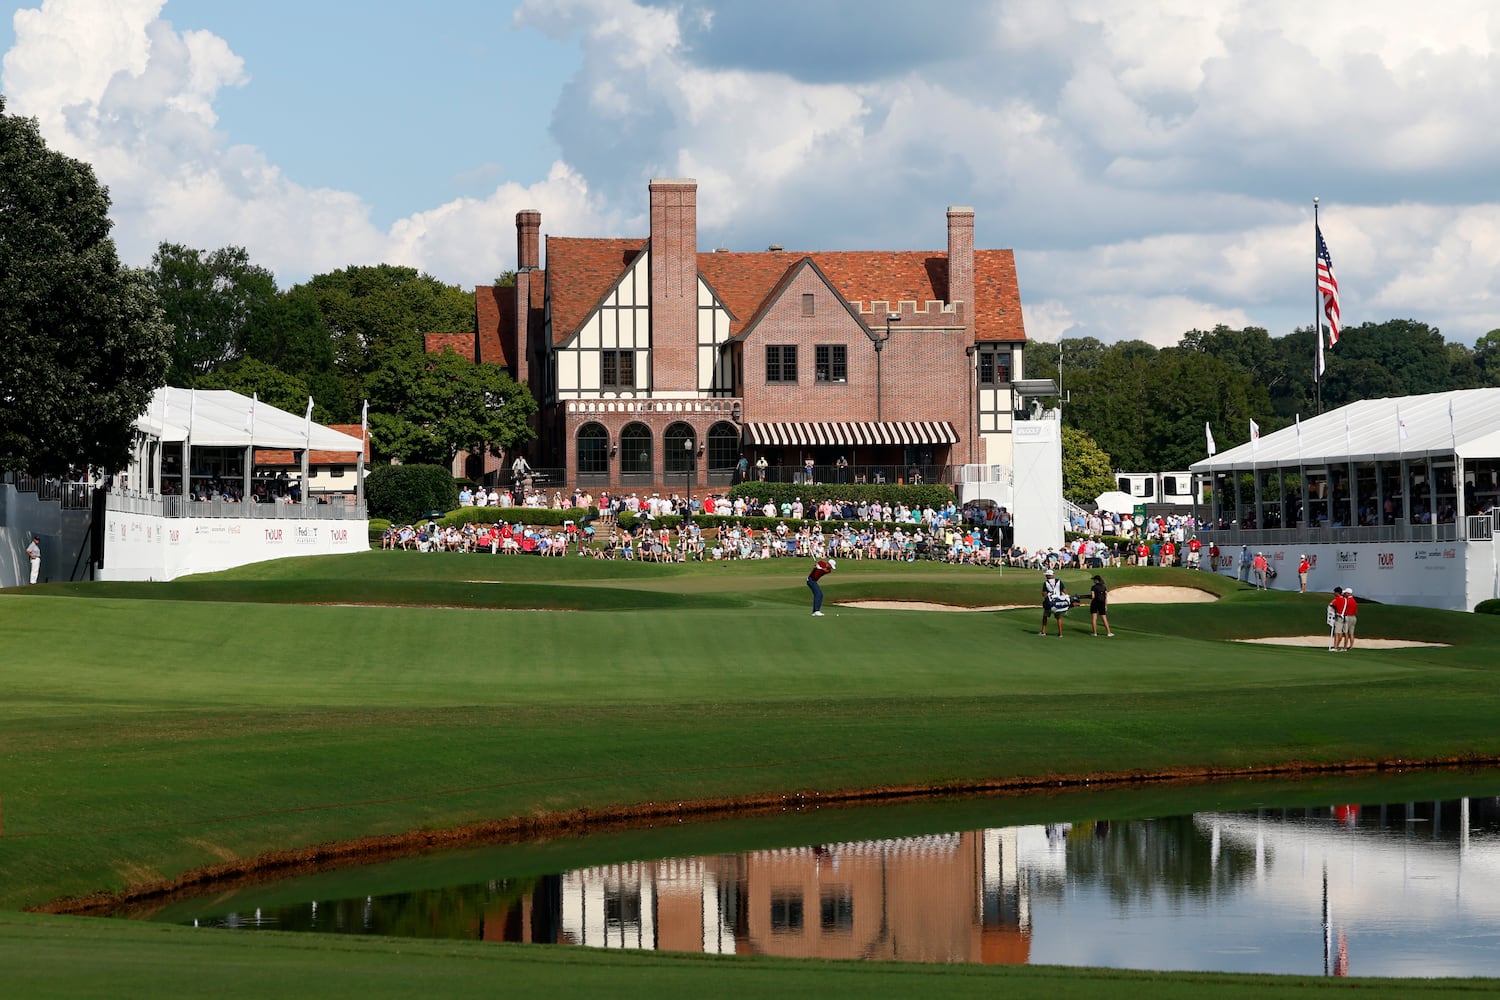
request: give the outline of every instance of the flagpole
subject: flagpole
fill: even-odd
[[[1314,261],[1314,297],[1315,301],[1313,330],[1315,335],[1315,361],[1314,365],[1315,385],[1315,401],[1316,413],[1320,415],[1322,411],[1321,394],[1321,378],[1324,366],[1324,357],[1321,318],[1321,293],[1318,280],[1318,249],[1317,244],[1319,199],[1316,195],[1313,199],[1315,222]]]

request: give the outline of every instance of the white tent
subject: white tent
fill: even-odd
[[[1394,461],[1455,454],[1465,458],[1500,456],[1500,388],[1484,388],[1414,396],[1362,400],[1300,422],[1300,429],[1294,424],[1193,464],[1191,471],[1202,474],[1335,460],[1343,462]]]
[[[190,440],[192,447],[250,447],[320,450],[363,454],[364,446],[360,439],[307,420],[305,415],[296,415],[230,390],[193,390],[171,387],[156,389],[148,409],[134,423],[138,430],[165,443],[179,443]]]

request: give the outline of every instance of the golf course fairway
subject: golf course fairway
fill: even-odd
[[[1489,992],[1500,984],[1475,980],[1355,981],[1051,968],[926,967],[589,951],[476,943],[243,935],[66,915],[94,903],[331,858],[354,859],[482,834],[566,833],[599,822],[927,789],[1049,788],[1180,776],[1408,766],[1415,762],[1491,763],[1500,758],[1500,623],[1491,617],[1364,603],[1359,636],[1435,644],[1330,655],[1325,648],[1246,644],[1231,639],[1318,635],[1327,595],[1251,591],[1222,576],[1155,568],[1105,570],[1110,586],[1190,587],[1218,599],[1112,606],[1114,638],[1092,637],[1084,609],[1069,614],[1063,636],[1038,637],[1040,576],[1023,570],[845,560],[825,582],[825,618],[809,616],[805,560],[669,565],[509,556],[373,552],[287,560],[163,584],[58,584],[0,592],[0,633],[7,649],[0,700],[0,980],[18,996],[463,995],[507,989],[638,997],[694,993],[901,996],[1261,996],[1287,989],[1377,988],[1377,993]],[[848,607],[857,600],[1025,609],[960,612]],[[1063,573],[1071,591],[1086,594],[1088,573]]]

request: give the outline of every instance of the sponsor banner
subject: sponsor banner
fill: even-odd
[[[105,520],[105,564],[99,578],[109,580],[169,580],[192,573],[211,572],[274,558],[290,556],[363,551],[368,549],[368,521],[329,522],[282,518],[272,522],[256,519],[202,518],[173,518],[111,513]]]
[[[1500,555],[1490,541],[1396,542],[1388,541],[1289,545],[1263,549],[1271,566],[1281,571],[1269,584],[1275,589],[1296,591],[1300,586],[1295,568],[1304,554],[1309,564],[1308,591],[1330,594],[1335,586],[1344,587],[1373,602],[1470,611],[1480,601],[1500,595]],[[1215,571],[1231,577],[1239,576],[1240,542],[1221,543],[1219,557],[1205,560]]]

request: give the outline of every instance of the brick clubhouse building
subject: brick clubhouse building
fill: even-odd
[[[650,182],[650,234],[644,238],[546,237],[546,269],[540,268],[540,213],[530,209],[517,214],[518,265],[515,285],[476,288],[477,333],[427,335],[428,351],[453,349],[480,362],[501,364],[529,387],[540,403],[538,437],[526,453],[532,466],[583,488],[617,491],[729,484],[742,454],[754,479],[762,457],[769,480],[835,482],[951,479],[957,466],[1011,464],[1012,380],[1020,378],[1025,333],[1012,251],[974,249],[973,209],[947,209],[947,251],[698,251],[695,181],[669,178]],[[461,470],[476,478],[501,478],[509,461],[473,455]]]

